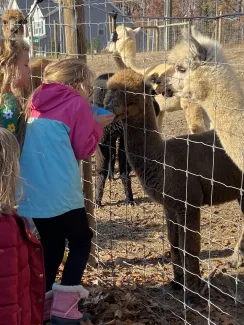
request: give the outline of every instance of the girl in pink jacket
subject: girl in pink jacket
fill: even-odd
[[[28,118],[25,139],[20,160],[21,176],[24,180],[24,196],[19,205],[18,212],[27,218],[32,218],[39,233],[44,250],[44,255],[46,278],[46,312],[44,316],[48,321],[51,302],[51,324],[80,324],[83,315],[78,311],[78,299],[87,297],[88,293],[80,284],[81,279],[87,263],[91,245],[92,232],[89,227],[87,215],[85,209],[79,166],[79,161],[93,154],[103,134],[103,127],[112,122],[114,118],[113,114],[94,116],[87,100],[91,92],[92,75],[86,64],[80,59],[66,59],[52,63],[45,68],[42,86],[34,92],[27,105],[26,114]],[[65,249],[65,242],[67,238],[69,243],[69,253],[60,284],[54,284],[57,271],[62,261]]]

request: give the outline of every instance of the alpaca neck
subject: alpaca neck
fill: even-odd
[[[127,40],[126,40],[122,47],[118,51],[123,61],[127,68],[130,68],[139,73],[143,73],[145,71],[136,66],[136,41],[134,40],[129,39]]]
[[[129,68],[130,68],[136,72],[141,74],[144,75],[147,69],[141,68],[138,67],[136,61],[136,57],[129,56],[125,54],[123,54],[122,58],[124,63],[128,69]]]
[[[113,58],[119,70],[125,69],[127,68],[123,60],[122,61],[122,57],[118,54],[120,53],[115,52],[114,54],[113,52]]]
[[[195,89],[192,91],[196,93],[196,98],[209,116],[211,123],[216,131],[223,146],[226,152],[238,167],[242,170],[244,165],[242,154],[244,151],[244,134],[242,121],[244,120],[244,94],[239,81],[230,67],[226,65],[213,72],[212,70],[206,71],[207,69],[211,69],[211,67],[206,67],[205,73],[201,73],[201,77],[197,76],[197,80],[198,82]],[[204,98],[201,98],[201,92],[206,94]]]
[[[123,120],[124,128],[124,134],[128,159],[131,165],[145,190],[149,196],[159,203],[162,203],[162,195],[155,190],[155,180],[152,176],[152,167],[154,171],[154,175],[158,175],[159,182],[163,185],[163,180],[164,172],[162,164],[157,162],[162,162],[164,158],[164,149],[165,143],[158,132],[153,106],[145,108],[145,118],[131,117],[126,120]]]
[[[137,66],[136,57],[136,41],[134,40],[128,39],[130,40],[126,40],[122,47],[118,49],[118,53],[119,53],[124,63],[127,68],[130,68],[138,73],[143,74],[141,75],[147,76],[151,75],[156,72],[160,74],[164,73],[166,70],[170,68],[170,66],[164,63],[158,64],[160,63],[153,64],[149,66],[142,68],[141,68]]]

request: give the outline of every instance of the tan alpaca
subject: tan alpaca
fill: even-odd
[[[107,48],[109,52],[116,53],[121,56],[123,61],[126,66],[141,74],[147,78],[155,74],[161,75],[170,70],[171,66],[165,63],[158,63],[144,68],[140,68],[136,66],[136,34],[140,31],[140,27],[133,30],[133,29],[119,25],[116,30],[118,34],[118,38],[117,42],[110,42]],[[189,111],[187,107],[193,105],[190,103],[184,103],[183,107],[181,107],[181,102],[179,98],[176,97],[164,98],[161,94],[155,97],[160,107],[160,113],[158,117],[158,122],[159,130],[162,131],[162,124],[165,111],[172,112],[177,111],[183,109],[186,114],[186,119],[189,127],[190,133],[198,133],[210,128],[206,128],[202,115],[201,109],[196,103]],[[187,111],[193,112],[194,110],[195,114],[190,115]]]
[[[216,41],[204,36],[192,28],[191,35],[185,35],[185,40],[176,46],[171,52],[169,58],[170,62],[176,66],[172,75],[168,77],[171,89],[183,97],[191,98],[191,100],[201,105],[209,117],[217,133],[224,148],[229,156],[240,169],[244,172],[244,130],[243,126],[244,114],[244,93],[240,83],[235,72],[224,56],[223,52],[220,45]],[[186,59],[190,59],[190,66],[189,68]]]
[[[42,82],[43,74],[45,68],[48,64],[52,62],[51,60],[44,58],[37,58],[30,62],[31,74],[32,74],[31,79],[31,86],[32,90],[33,90],[40,86]]]
[[[41,85],[42,81],[43,75],[44,70],[47,65],[52,62],[52,61],[45,58],[39,58],[31,60],[30,64],[31,72],[31,77],[28,89],[25,89],[23,95],[26,100],[32,92]]]
[[[183,33],[185,39],[171,51],[169,58],[170,62],[175,66],[174,72],[168,77],[168,83],[172,90],[178,92],[179,96],[190,97],[192,101],[196,102],[201,105],[210,119],[227,154],[243,173],[244,169],[244,130],[243,126],[244,116],[244,93],[240,83],[235,72],[224,56],[221,46],[216,41],[204,36],[198,32],[192,27],[190,34]],[[235,247],[234,260],[234,266],[238,265],[237,257],[239,251],[242,256],[239,260],[244,261],[243,246],[244,239],[243,235]],[[188,65],[186,60],[190,60],[190,65]],[[242,186],[240,181],[240,187]]]
[[[128,27],[124,27],[123,25],[119,25],[116,30],[118,35],[118,39],[116,43],[112,42],[108,45],[109,52],[113,53],[117,51],[122,58],[126,66],[143,75],[148,76],[157,73],[160,75],[170,68],[171,66],[165,63],[157,64],[159,63],[144,68],[140,68],[136,66],[136,36],[138,32],[142,29],[139,27],[134,30]]]
[[[23,37],[24,35],[24,29],[23,25],[25,17],[24,16],[21,10],[13,9],[9,9],[4,12],[1,18],[2,20],[2,26],[3,34],[4,38],[15,38],[16,36]]]

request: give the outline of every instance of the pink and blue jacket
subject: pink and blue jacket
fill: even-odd
[[[95,150],[102,136],[103,131],[101,127],[94,119],[92,115],[92,111],[87,101],[77,92],[70,87],[63,84],[53,83],[51,84],[43,84],[41,88],[35,92],[31,105],[31,115],[28,121],[25,140],[20,159],[20,173],[23,180],[23,196],[19,203],[18,213],[22,216],[34,218],[48,218],[60,215],[71,210],[84,207],[84,201],[79,166],[79,161],[91,155]]]

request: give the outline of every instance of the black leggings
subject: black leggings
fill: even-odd
[[[92,232],[89,227],[88,220],[85,208],[80,208],[52,218],[33,218],[33,220],[40,236],[44,251],[44,259],[46,278],[46,292],[52,289],[52,286],[55,281],[56,275],[63,258],[65,249],[65,240],[67,239],[69,243],[69,254],[63,271],[61,283],[63,285],[70,286],[79,285],[88,260],[91,244]]]

